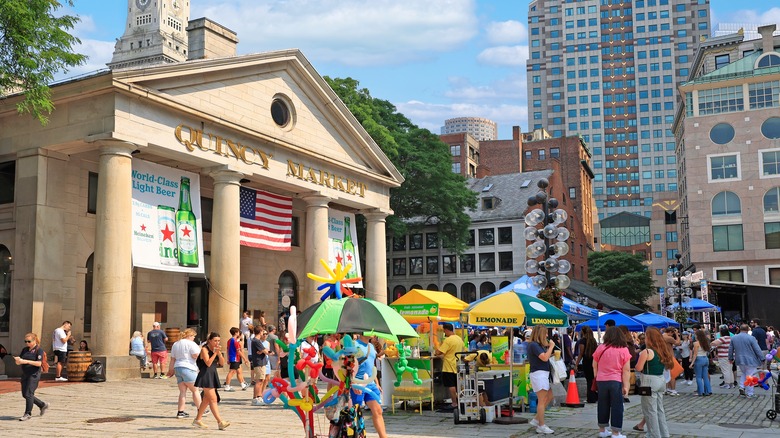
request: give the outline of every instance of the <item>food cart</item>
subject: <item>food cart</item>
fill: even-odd
[[[424,400],[429,399],[436,403],[450,397],[445,388],[433,378],[441,371],[442,363],[440,358],[435,357],[435,350],[444,337],[443,331],[439,329],[439,322],[458,322],[461,312],[468,307],[467,303],[446,292],[412,289],[403,296],[391,303],[390,307],[394,309],[411,324],[416,325],[420,338],[407,340],[406,344],[412,347],[412,357],[408,358],[408,366],[416,368],[420,374],[424,384],[414,386],[406,381],[407,375],[403,376],[404,380],[400,387],[395,387],[396,377],[394,366],[399,359],[385,356],[382,363],[382,404],[389,407],[399,400]]]

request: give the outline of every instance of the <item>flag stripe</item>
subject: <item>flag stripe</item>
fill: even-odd
[[[292,198],[264,191],[241,187],[240,205],[241,209],[240,228],[240,244],[245,246],[282,251],[291,251],[292,215]]]

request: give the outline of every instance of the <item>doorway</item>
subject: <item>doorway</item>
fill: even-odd
[[[298,290],[297,280],[292,272],[286,271],[279,276],[278,303],[278,328],[277,333],[281,335],[287,331],[286,325],[290,312],[290,307],[294,305],[297,309],[298,303],[297,288]]]
[[[200,342],[206,340],[208,329],[207,325],[208,317],[208,282],[204,279],[188,280],[187,295],[187,327],[195,330],[197,334],[196,342]]]

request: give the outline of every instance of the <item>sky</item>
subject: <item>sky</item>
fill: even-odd
[[[389,101],[412,122],[437,134],[447,118],[471,116],[488,118],[499,124],[499,139],[511,139],[512,126],[520,126],[522,131],[528,131],[525,63],[528,57],[527,11],[529,2],[520,0],[189,0],[191,5],[190,19],[206,17],[236,32],[239,40],[238,55],[298,47],[322,76],[354,78],[376,98]],[[74,0],[74,8],[65,5],[61,12],[80,16],[81,21],[71,32],[82,41],[75,50],[90,57],[86,64],[59,75],[58,79],[76,76],[105,68],[112,56],[116,39],[122,35],[127,18],[126,0]],[[711,0],[712,23],[735,23],[780,24],[780,5],[777,0],[752,0],[748,2],[729,0]]]

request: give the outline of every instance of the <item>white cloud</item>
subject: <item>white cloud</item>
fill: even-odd
[[[524,71],[520,74],[514,74],[496,81],[487,85],[474,85],[468,78],[462,77],[449,77],[450,89],[444,93],[445,97],[462,100],[482,102],[512,99],[525,99],[526,95],[526,76]]]
[[[55,76],[55,80],[61,80],[67,78],[72,78],[84,74],[107,68],[106,63],[112,59],[114,48],[114,43],[103,41],[81,38],[81,44],[74,47],[74,52],[88,56],[86,64],[72,68],[66,73],[60,73]]]
[[[519,21],[509,20],[511,21],[497,22],[491,22],[486,27],[486,36],[488,41],[492,44],[504,45],[520,43],[526,41],[527,37],[527,29],[525,25]]]
[[[712,20],[713,24],[718,23],[741,23],[757,25],[770,24],[776,24],[780,23],[780,7],[775,7],[764,11],[754,10],[756,9],[748,10],[749,9],[735,11],[726,17],[722,17],[715,13],[712,14]]]
[[[318,62],[335,62],[355,66],[388,65],[432,58],[438,53],[450,51],[459,48],[476,35],[478,22],[474,0],[429,0],[422,2],[415,0],[374,0],[369,3],[364,0],[274,0],[259,2],[252,0],[225,2],[209,1],[207,6],[198,8],[191,16],[219,17],[219,23],[238,33],[240,41],[239,50],[244,53],[293,48],[300,48],[309,58]],[[248,21],[247,17],[258,17]]]
[[[517,125],[521,126],[521,130],[527,128],[527,107],[523,104],[514,105],[508,104],[483,104],[461,103],[440,104],[417,101],[394,103],[399,111],[419,126],[427,129],[436,134],[440,133],[441,127],[446,119],[457,117],[471,116],[488,118],[496,122],[499,126],[499,130],[503,131],[509,127]],[[499,135],[500,139],[508,139]]]
[[[484,49],[477,57],[478,61],[483,64],[497,66],[513,66],[511,67],[525,66],[529,53],[527,45],[519,45],[515,46],[497,46]]]

